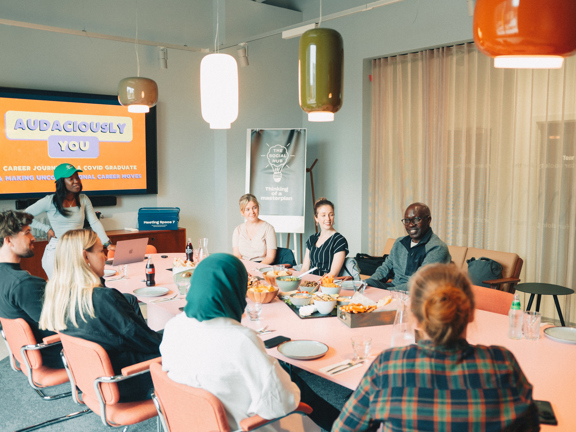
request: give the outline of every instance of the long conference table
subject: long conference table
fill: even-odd
[[[267,354],[350,389],[355,389],[371,363],[379,353],[391,346],[392,325],[365,327],[351,329],[334,317],[301,319],[282,301],[277,298],[270,303],[263,306],[259,323],[250,322],[247,317],[243,317],[242,324],[254,329],[266,326],[276,331],[260,336],[264,340],[278,336],[285,336],[295,340],[299,339],[321,341],[330,348],[324,357],[314,360],[296,360],[283,356],[276,348],[268,349]],[[551,401],[558,422],[558,426],[540,425],[543,431],[576,432],[576,345],[566,344],[553,341],[544,336],[542,327],[539,341],[512,340],[507,337],[508,316],[477,309],[474,320],[468,327],[467,340],[473,344],[505,346],[514,354],[530,383],[534,386],[533,399]],[[332,376],[319,372],[322,368],[354,357],[350,340],[354,335],[369,335],[372,339],[371,355],[363,365],[347,372]],[[147,304],[148,325],[154,330],[163,329],[168,320],[181,313],[180,309],[187,301],[179,296],[174,300],[155,303],[160,297],[137,297],[141,301]],[[156,270],[156,286],[163,286],[170,289],[165,298],[178,294],[171,270],[174,257],[183,258],[183,254],[152,254]],[[115,288],[124,293],[132,293],[136,289],[145,286],[145,262],[129,264],[129,278],[106,282],[107,286]],[[374,288],[366,288],[365,295],[375,301],[387,295],[387,291]],[[256,270],[261,264],[243,261],[249,273],[259,274]],[[317,276],[307,275],[303,279],[318,280]],[[342,291],[341,295],[352,295],[352,292]]]

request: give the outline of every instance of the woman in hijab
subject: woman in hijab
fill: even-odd
[[[246,304],[247,272],[240,260],[230,254],[211,254],[198,265],[193,275],[184,312],[167,322],[160,347],[163,368],[171,379],[176,382],[207,390],[214,395],[223,403],[231,429],[236,431],[241,420],[256,414],[266,419],[281,417],[294,410],[300,401],[300,391],[276,359],[267,355],[263,343],[254,331],[239,324]]]

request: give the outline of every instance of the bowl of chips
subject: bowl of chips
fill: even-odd
[[[329,275],[325,275],[321,278],[320,285],[320,291],[326,294],[337,295],[340,293],[341,289],[340,283],[335,282],[333,277]]]
[[[277,296],[279,289],[276,287],[271,286],[262,282],[254,284],[248,288],[247,293],[247,297],[251,300],[258,303],[270,303]]]

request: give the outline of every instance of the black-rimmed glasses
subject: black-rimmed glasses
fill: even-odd
[[[425,218],[431,217],[429,216],[423,216],[425,217],[420,217],[408,218],[402,219],[401,222],[406,226],[410,225],[411,224],[417,225],[418,224]]]

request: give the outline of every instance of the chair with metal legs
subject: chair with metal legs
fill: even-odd
[[[64,368],[58,369],[51,368],[43,365],[40,350],[61,344],[57,334],[43,339],[43,343],[38,343],[28,323],[23,319],[12,319],[0,318],[2,326],[1,334],[5,341],[9,353],[10,363],[13,370],[23,372],[27,377],[30,385],[43,400],[51,401],[70,396],[72,392],[68,392],[52,395],[48,395],[43,392],[46,388],[63,384],[69,381],[68,377]],[[84,410],[37,424],[21,429],[15,432],[29,431],[54,424],[80,416],[89,412],[89,410]]]
[[[107,353],[99,344],[79,338],[60,333],[63,349],[62,358],[71,383],[82,392],[81,396],[77,393],[73,393],[74,401],[79,404],[85,404],[95,413],[100,416],[103,424],[110,427],[123,427],[125,432],[129,425],[135,424],[157,416],[156,409],[153,400],[147,400],[132,402],[119,402],[120,395],[117,383],[149,372],[150,364],[161,361],[161,357],[123,368],[120,375],[115,375],[111,362]],[[160,424],[157,420],[157,429],[160,430]]]

